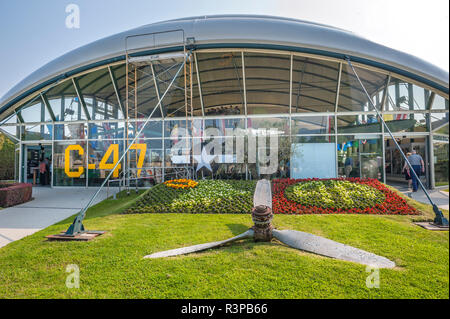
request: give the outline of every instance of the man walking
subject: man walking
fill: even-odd
[[[412,167],[418,178],[420,178],[421,173],[425,172],[425,169],[424,162],[421,156],[413,149],[410,156],[408,158],[409,162],[410,162]],[[411,173],[412,182],[413,192],[417,192],[418,188],[418,181],[415,175]]]
[[[344,168],[346,177],[349,178],[352,171],[353,165],[353,161],[352,157],[347,157],[344,164]]]

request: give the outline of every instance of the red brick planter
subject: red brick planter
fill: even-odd
[[[8,207],[20,204],[32,200],[32,184],[28,183],[17,183],[15,184],[0,184],[0,207]]]

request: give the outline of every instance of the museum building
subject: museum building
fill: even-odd
[[[375,106],[405,153],[415,149],[425,160],[424,184],[429,188],[448,184],[449,136],[449,73],[414,56],[372,42],[351,32],[321,24],[279,17],[244,15],[222,15],[185,18],[150,24],[105,38],[71,51],[38,69],[15,86],[0,99],[0,130],[15,141],[15,180],[39,184],[39,162],[48,158],[51,176],[49,183],[52,187],[71,186],[86,187],[100,185],[138,133],[142,132],[111,176],[114,181],[122,180],[142,186],[174,178],[257,179],[262,176],[299,178],[370,177],[386,182],[406,182],[402,173],[404,162],[373,107]],[[215,147],[213,157],[200,169],[193,145],[207,146],[211,136],[205,133],[212,128],[223,152]],[[244,137],[244,158],[238,161],[237,142],[231,152],[225,152],[227,140],[236,141],[237,137],[228,135],[230,131]],[[276,169],[268,175],[261,172],[261,160],[270,153],[276,152]],[[256,154],[247,151],[252,140],[256,142]],[[361,86],[349,64],[349,58],[362,82]],[[276,138],[276,143],[269,142],[269,138]]]

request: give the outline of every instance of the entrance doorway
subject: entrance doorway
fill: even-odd
[[[385,161],[386,181],[389,185],[390,183],[399,184],[406,184],[408,183],[402,170],[405,164],[403,157],[395,145],[391,138],[385,138]],[[424,136],[412,136],[410,137],[395,137],[398,143],[405,155],[413,149],[423,158],[425,166],[425,173],[419,177],[426,188],[430,186],[429,161],[429,157],[427,145],[428,137]]]
[[[52,170],[52,144],[31,144],[29,145],[24,145],[23,154],[24,154],[23,163],[23,171],[22,178],[24,182],[30,183],[34,186],[52,186],[52,180],[51,176]],[[45,163],[45,169],[43,174],[40,170],[41,163]]]

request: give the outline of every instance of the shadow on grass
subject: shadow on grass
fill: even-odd
[[[145,194],[147,190],[141,190],[136,194],[133,190],[128,196],[125,191],[120,192],[114,200],[112,196],[90,207],[87,211],[84,220],[102,217],[115,214],[119,214],[121,213],[133,205],[139,199]],[[80,213],[78,211],[77,213],[55,224],[56,225],[62,225],[73,222],[75,217]]]
[[[226,224],[226,225],[230,230],[234,236],[235,236],[239,235],[243,233],[249,229],[248,226],[241,224]]]

